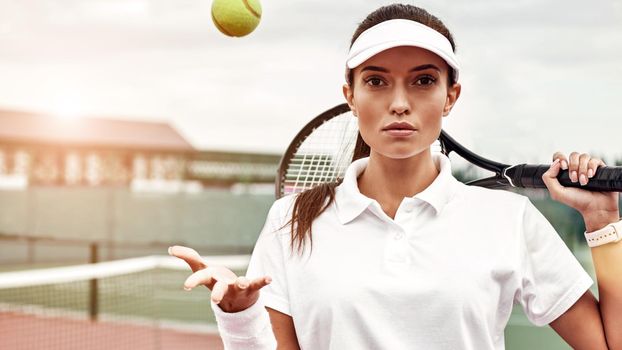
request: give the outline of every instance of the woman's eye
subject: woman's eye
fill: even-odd
[[[429,76],[425,76],[417,79],[415,83],[417,85],[428,86],[426,85],[431,85],[437,80],[434,78]]]
[[[373,86],[381,86],[385,83],[379,78],[375,78],[373,77],[366,80],[366,84]]]

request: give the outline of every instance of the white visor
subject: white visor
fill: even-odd
[[[457,83],[460,69],[458,61],[452,49],[451,44],[447,38],[435,30],[429,27],[415,21],[403,19],[395,19],[380,23],[364,31],[354,42],[350,49],[346,63],[347,70],[355,68],[373,56],[388,49],[400,46],[413,46],[423,48],[436,54],[442,58],[455,71],[455,81]]]

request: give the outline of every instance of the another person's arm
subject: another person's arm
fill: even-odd
[[[550,323],[551,327],[575,349],[622,349],[622,241],[591,248],[592,255],[598,284],[599,300],[594,297],[590,291],[586,292],[573,306],[558,318]],[[580,212],[584,219],[587,232],[593,232],[609,224],[620,220],[619,205],[619,194],[615,192],[590,192],[574,188],[567,188],[560,185],[556,178],[561,169],[569,169],[573,182],[587,183],[598,167],[605,164],[600,160],[585,154],[572,153],[569,158],[557,152],[554,156],[555,161],[549,170],[543,176],[552,198],[573,208]]]

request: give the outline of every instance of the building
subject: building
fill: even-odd
[[[0,188],[22,188],[30,186],[128,186],[139,189],[178,189],[185,184],[192,183],[204,186],[228,186],[241,182],[274,182],[279,155],[208,151],[200,151],[194,148],[180,133],[167,123],[138,121],[117,120],[102,118],[85,118],[66,120],[43,114],[9,110],[0,110]]]

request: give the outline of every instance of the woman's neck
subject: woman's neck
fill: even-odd
[[[438,171],[436,168],[429,149],[407,159],[391,159],[377,153],[372,152],[367,166],[364,172],[358,177],[358,186],[361,193],[368,197],[376,200],[381,206],[387,215],[394,219],[397,210],[404,197],[411,197],[421,192],[431,184],[438,175]]]

